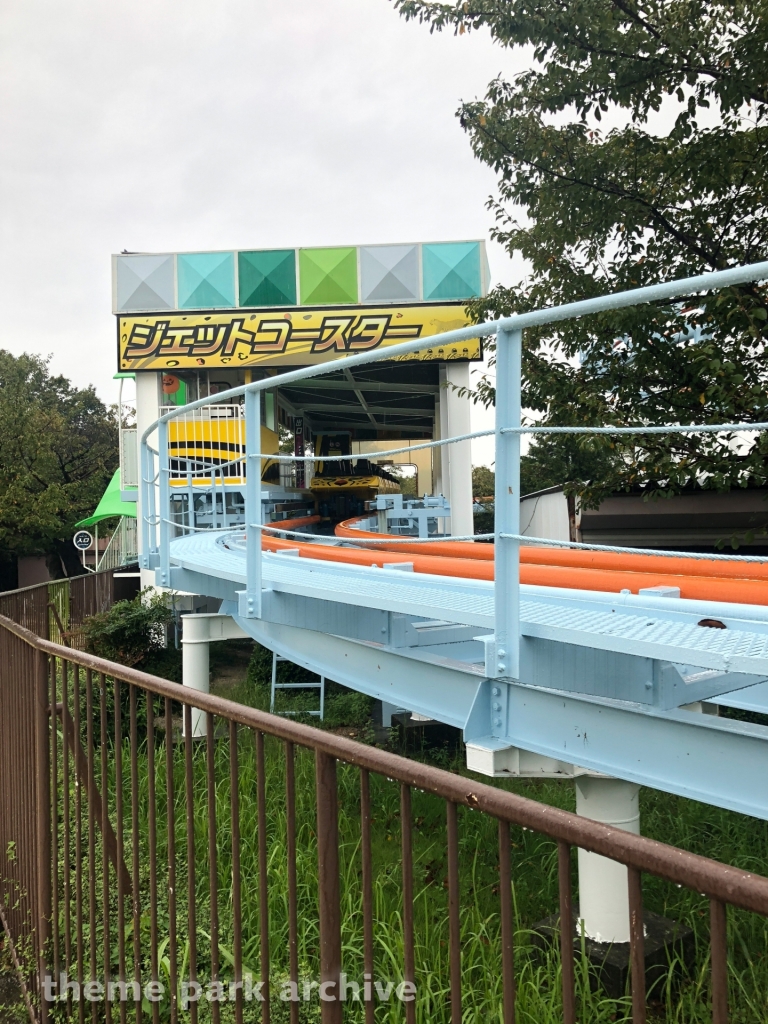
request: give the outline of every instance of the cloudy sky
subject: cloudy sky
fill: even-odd
[[[81,386],[92,382],[107,402],[116,399],[114,321],[111,314],[110,253],[122,251],[164,251],[433,240],[487,237],[492,220],[484,204],[494,189],[493,173],[475,161],[454,114],[459,100],[481,96],[495,74],[512,75],[522,67],[484,35],[430,35],[426,27],[405,23],[386,0],[102,0],[5,0],[1,20],[0,95],[2,242],[0,254],[0,345],[15,353],[29,351],[52,356],[52,367]],[[488,245],[493,280],[511,283],[521,275],[498,246]],[[478,449],[475,461],[487,461],[485,449]]]

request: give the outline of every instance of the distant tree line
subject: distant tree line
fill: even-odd
[[[16,585],[16,565],[18,557],[30,555],[44,556],[52,578],[83,573],[80,558],[72,543],[74,524],[93,512],[118,464],[118,429],[116,411],[105,406],[92,387],[77,389],[65,376],[51,374],[48,360],[27,353],[17,356],[0,349],[0,584],[6,589]]]

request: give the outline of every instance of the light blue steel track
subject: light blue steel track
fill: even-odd
[[[465,739],[493,759],[493,752],[515,746],[546,757],[768,819],[768,728],[701,713],[702,702],[768,712],[768,608],[635,595],[597,593],[519,586],[519,435],[529,431],[521,417],[521,358],[523,329],[650,302],[663,302],[768,278],[768,262],[667,282],[475,325],[429,339],[432,345],[495,335],[497,351],[495,538],[496,584],[416,574],[394,569],[354,566],[261,551],[262,499],[259,473],[245,469],[245,544],[232,534],[204,533],[173,539],[180,525],[171,506],[171,481],[175,470],[168,443],[168,423],[213,403],[211,396],[162,415],[141,438],[141,568],[155,569],[158,586],[218,598],[247,634],[286,657],[353,688],[463,729]],[[295,369],[215,395],[215,402],[243,397],[246,423],[245,464],[258,467],[261,457],[261,391],[331,372],[336,363]],[[381,352],[346,353],[342,364],[348,369],[385,358]],[[386,358],[409,356],[424,346],[421,338],[386,349]],[[733,431],[738,425],[672,425],[674,432]],[[202,478],[218,475],[221,489],[227,485],[223,466],[201,468]],[[712,629],[698,624],[704,618],[720,619],[726,629]],[[647,428],[639,423],[621,429],[640,434]],[[754,423],[748,429],[768,430],[768,423]],[[190,489],[197,470],[186,468]],[[452,443],[465,438],[446,438],[429,445]],[[156,430],[157,451],[148,443]]]
[[[521,586],[521,680],[508,683],[486,676],[487,642],[493,643],[493,583],[299,558],[293,553],[262,554],[262,618],[247,618],[238,613],[237,596],[246,585],[245,552],[236,534],[204,532],[172,540],[170,554],[174,588],[219,596],[244,631],[280,654],[355,689],[463,729],[467,741],[491,747],[512,746],[768,819],[768,729],[681,709],[685,705],[722,696],[719,703],[768,711],[764,696],[768,686],[768,616],[763,608]],[[713,606],[729,628],[712,630],[696,624]]]

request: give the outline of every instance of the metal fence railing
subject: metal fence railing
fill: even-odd
[[[112,569],[118,569],[138,562],[138,527],[136,517],[122,516],[114,530],[105,549],[97,561],[97,572]]]
[[[58,642],[71,642],[70,634],[76,635],[86,618],[109,609],[117,598],[124,596],[114,577],[115,569],[111,568],[99,572],[42,583],[29,587],[0,593],[0,616],[8,618],[33,632],[36,636]]]
[[[768,879],[698,856],[331,733],[175,684],[47,641],[4,617],[0,619],[0,903],[3,926],[13,946],[31,1019],[44,1023],[53,1012],[66,1019],[180,1021],[253,1019],[255,998],[261,1021],[315,1019],[306,1003],[308,986],[319,1000],[323,1024],[353,1020],[451,1021],[495,1017],[507,1024],[516,1021],[516,968],[513,895],[518,853],[527,832],[538,833],[537,858],[553,856],[561,922],[572,922],[572,848],[588,849],[627,866],[631,920],[631,1016],[634,1024],[646,1021],[642,877],[690,889],[709,904],[710,932],[701,953],[705,993],[715,1024],[724,1024],[728,1014],[727,906],[768,916]],[[575,1024],[577,1012],[573,929],[561,926],[551,987],[558,1019]],[[490,865],[497,880],[480,924],[466,918],[479,870]],[[428,874],[413,852],[428,817],[440,834],[429,854]],[[395,975],[402,1003],[383,1008],[375,980]],[[193,708],[206,715],[206,737],[193,739]],[[358,970],[360,1001],[343,1000],[353,970]],[[396,909],[384,906],[382,885],[397,891]],[[469,972],[466,960],[472,942],[482,953]],[[430,904],[445,908],[424,925]]]

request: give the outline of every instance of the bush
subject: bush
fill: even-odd
[[[174,681],[181,681],[181,653],[167,646],[168,628],[174,617],[166,594],[152,593],[148,588],[134,599],[116,602],[108,611],[89,617],[82,626],[86,651],[126,666],[161,675]]]

